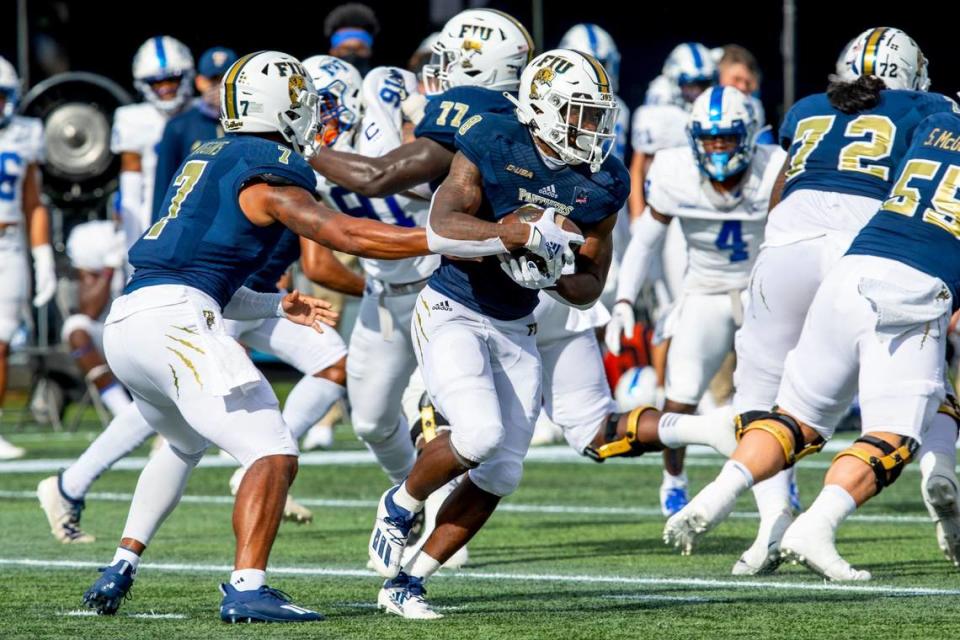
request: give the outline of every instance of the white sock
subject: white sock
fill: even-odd
[[[120,414],[132,401],[122,386],[116,381],[99,391],[100,399],[114,417]]]
[[[416,513],[420,511],[423,505],[423,501],[418,500],[409,494],[406,488],[406,483],[403,482],[393,496],[393,500],[396,505],[412,513]]]
[[[282,413],[282,418],[297,440],[305,434],[307,430],[325,415],[334,403],[346,394],[344,387],[329,380],[308,375],[303,377],[290,392],[285,402]]]
[[[235,570],[231,573],[230,584],[239,591],[250,591],[257,590],[266,583],[266,573],[264,570],[252,569],[241,569]]]
[[[744,465],[737,461],[732,460],[728,460],[722,468],[720,473],[712,483],[719,489],[735,496],[739,496],[745,491],[753,485],[754,481],[752,474]]]
[[[130,550],[120,547],[118,547],[110,564],[113,565],[120,561],[126,561],[131,564],[133,573],[136,573],[140,562],[140,556]]]
[[[688,484],[688,479],[685,471],[675,476],[665,469],[663,471],[663,485],[670,487],[686,487]]]
[[[144,419],[133,402],[129,402],[114,417],[103,432],[94,440],[74,463],[64,470],[62,477],[62,487],[67,496],[76,499],[82,499],[93,482],[105,471],[122,458],[126,456],[143,443],[154,431]]]
[[[413,445],[405,419],[401,418],[396,428],[385,440],[378,442],[363,441],[368,449],[374,454],[384,471],[393,483],[400,483],[408,476],[416,460],[416,451]]]
[[[733,425],[734,410],[729,405],[717,409],[709,414],[699,415],[664,413],[658,424],[658,438],[667,448],[677,448],[693,444],[709,445],[723,455],[729,457],[737,446]]]
[[[769,478],[753,485],[752,489],[759,513],[762,521],[769,518],[777,518],[782,512],[790,510],[789,486],[791,474],[790,470],[783,470]]]
[[[856,510],[857,506],[852,496],[842,487],[832,484],[824,487],[814,502],[805,513],[820,518],[825,521],[833,537],[841,522]]]
[[[434,574],[440,568],[441,563],[421,550],[408,565],[405,571],[408,575],[416,577],[425,580]]]
[[[167,443],[152,455],[141,473],[132,500],[122,537],[135,539],[145,544],[149,543],[157,529],[178,503],[190,474],[202,456],[202,451],[190,456],[177,452]]]

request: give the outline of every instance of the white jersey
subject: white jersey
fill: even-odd
[[[700,170],[691,148],[683,147],[657,152],[648,174],[647,202],[657,212],[678,218],[688,246],[688,264],[682,289],[688,293],[719,293],[746,288],[751,270],[763,237],[769,198],[786,153],[775,145],[758,145],[750,166],[742,184],[742,197],[736,203],[724,204],[721,195],[715,192]]]
[[[156,148],[161,139],[168,116],[147,101],[137,104],[122,106],[115,111],[111,139],[111,152],[115,154],[128,153],[138,154],[141,159],[142,190],[139,209],[139,229],[145,229],[149,227],[152,214],[153,193],[157,162]]]
[[[688,111],[682,107],[674,104],[656,104],[640,106],[634,112],[632,125],[631,142],[634,152],[652,155],[662,149],[688,145],[687,126],[690,116]]]
[[[0,224],[20,224],[24,219],[22,196],[23,192],[23,184],[30,164],[44,162],[45,153],[43,123],[38,119],[18,116],[13,116],[8,125],[0,130]]]
[[[394,67],[378,67],[367,74],[363,81],[362,94],[364,113],[354,145],[357,153],[371,157],[380,157],[403,143],[402,117],[400,99],[403,91],[417,92],[417,80],[413,73]],[[368,198],[333,184],[321,177],[318,186],[322,198],[327,205],[349,215],[370,218],[403,227],[425,226],[430,206],[429,201],[398,194],[384,198]],[[399,260],[359,259],[366,274],[373,279],[394,284],[410,283],[426,279],[439,266],[440,256],[431,255]]]

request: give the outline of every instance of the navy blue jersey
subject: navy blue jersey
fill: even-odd
[[[901,90],[883,90],[878,104],[872,108],[858,113],[846,114],[834,108],[825,94],[815,94],[796,103],[787,114],[780,129],[780,143],[790,156],[783,196],[800,189],[835,192],[878,199],[886,198],[895,170],[911,142],[914,129],[927,116],[940,112],[948,112],[955,108],[953,101],[940,94]]]
[[[851,245],[848,254],[871,255],[897,260],[942,280],[951,290],[954,312],[960,307],[960,199],[960,116],[947,113],[928,117],[916,129],[913,141],[898,169],[894,186],[878,212],[860,232]]]
[[[298,261],[300,257],[300,237],[287,228],[282,234],[273,251],[262,268],[245,280],[244,286],[262,293],[274,293],[279,292],[276,284],[294,262]]]
[[[424,111],[424,116],[415,129],[415,136],[429,138],[452,151],[456,151],[455,138],[458,129],[473,115],[488,112],[492,113],[513,114],[516,108],[501,92],[480,87],[465,86],[453,88],[439,95],[431,97],[428,101]]]
[[[240,191],[250,183],[259,180],[273,184],[299,186],[315,194],[316,178],[312,169],[303,158],[288,147],[255,136],[230,134],[221,139],[204,143],[187,157],[165,195],[161,209],[166,213],[130,248],[129,259],[135,270],[125,290],[126,294],[148,285],[181,284],[202,290],[224,306],[246,279],[264,265],[285,230],[283,225],[276,223],[262,227],[252,224],[240,209],[238,198]]]
[[[219,114],[212,114],[205,105],[196,104],[188,110],[175,116],[165,125],[162,137],[156,148],[157,160],[153,197],[151,223],[156,222],[164,215],[161,210],[166,190],[184,159],[203,142],[222,137],[223,131],[219,121]]]
[[[479,168],[483,179],[483,201],[477,217],[495,222],[526,203],[550,207],[585,228],[616,214],[625,202],[630,190],[629,174],[621,161],[611,155],[597,173],[591,173],[588,165],[566,166],[553,170],[542,159],[527,128],[519,123],[515,116],[489,113],[475,115],[465,121],[456,136],[457,149]],[[488,256],[480,262],[443,259],[429,283],[431,287],[472,309],[498,319],[511,320],[520,318],[532,312],[538,301],[538,292],[518,285],[501,270],[497,256]]]

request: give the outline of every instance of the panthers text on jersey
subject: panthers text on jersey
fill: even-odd
[[[684,290],[691,293],[718,293],[745,288],[762,240],[769,198],[785,156],[783,151],[772,145],[757,145],[755,153],[739,188],[742,197],[732,206],[718,205],[719,194],[712,196],[707,190],[714,189],[701,172],[690,145],[657,152],[648,174],[647,202],[657,212],[678,218],[688,246],[688,264],[684,280]]]
[[[924,118],[935,113],[954,110],[956,106],[952,100],[940,94],[900,90],[883,90],[878,105],[862,112],[847,114],[832,107],[825,93],[812,95],[797,102],[787,114],[780,129],[780,145],[790,153],[790,162],[787,169],[783,197],[798,189],[835,192],[877,199],[886,197],[894,171],[911,142],[914,129]]]
[[[568,217],[583,228],[597,223],[618,212],[628,197],[630,181],[622,161],[610,155],[597,173],[591,173],[587,165],[565,166],[553,170],[542,159],[528,130],[514,116],[488,113],[474,115],[463,123],[456,136],[457,149],[479,168],[483,178],[483,202],[477,217],[491,221],[498,220],[525,204],[553,207],[557,213]],[[469,308],[497,319],[514,320],[531,313],[537,304],[539,291],[523,288],[501,271],[497,256],[488,256],[479,262],[444,259],[428,285],[436,291],[445,294]]]
[[[24,220],[22,197],[23,191],[23,182],[30,164],[43,162],[45,157],[43,123],[37,119],[18,116],[13,116],[7,125],[0,130],[0,224],[17,224]]]
[[[136,104],[121,106],[115,111],[111,138],[111,152],[115,154],[132,153],[140,155],[142,180],[141,209],[138,213],[141,218],[141,229],[149,225],[153,203],[154,184],[157,162],[157,153],[156,148],[162,137],[167,116],[148,101]]]
[[[129,260],[135,271],[124,293],[148,286],[164,284],[180,284],[195,288],[209,295],[223,307],[245,281],[265,264],[286,228],[278,222],[261,228],[250,222],[239,207],[238,193],[252,181],[259,180],[272,184],[297,186],[315,194],[315,173],[302,157],[286,146],[254,136],[235,134],[202,144],[184,162],[167,191],[162,207],[166,214],[146,232],[130,249]]]
[[[950,288],[954,312],[960,307],[960,200],[960,116],[952,113],[942,113],[928,117],[917,126],[911,144],[898,168],[894,185],[877,213],[853,241],[848,254],[877,256],[899,261],[941,280]]]

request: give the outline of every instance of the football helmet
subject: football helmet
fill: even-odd
[[[700,43],[683,43],[676,46],[667,57],[662,70],[662,74],[670,79],[679,87],[685,102],[692,103],[704,89],[717,81],[717,68],[709,49]]]
[[[171,36],[156,36],[143,43],[137,51],[133,60],[133,69],[134,85],[144,98],[163,112],[170,114],[179,110],[193,92],[193,79],[195,74],[194,61],[191,53],[185,45]],[[173,80],[177,82],[176,92],[171,95],[163,95],[154,88],[155,84],[167,80]]]
[[[358,70],[348,62],[330,55],[317,55],[304,60],[303,65],[312,80],[319,98],[319,125],[323,139],[319,142],[324,146],[332,146],[340,140],[348,140],[361,121],[362,113],[361,89],[363,80]]]
[[[228,69],[221,82],[221,123],[225,132],[259,133],[279,132],[297,152],[302,154],[307,144],[313,142],[318,124],[318,96],[311,78],[301,62],[292,56],[276,51],[262,51],[243,56]]]
[[[655,406],[657,401],[657,376],[652,366],[632,367],[626,370],[620,377],[617,382],[614,394],[618,412],[625,413],[642,406]]]
[[[21,85],[20,79],[15,69],[11,63],[4,58],[0,56],[0,94],[5,100],[1,111],[0,109],[0,128],[6,126],[14,114],[19,104]]]
[[[716,85],[709,88],[694,102],[688,127],[689,138],[701,171],[711,180],[722,181],[747,169],[755,151],[758,123],[753,105],[749,98],[735,88]]]
[[[432,44],[431,62],[423,67],[422,79],[427,95],[436,95],[456,86],[481,86],[489,89],[516,92],[521,73],[533,54],[534,46],[531,36],[519,21],[505,13],[489,9],[469,9],[456,15],[444,25],[437,40]]]
[[[610,90],[609,78],[603,66],[589,54],[574,50],[556,49],[537,56],[524,70],[520,80],[519,99],[504,93],[516,106],[519,121],[530,128],[532,134],[557,153],[561,160],[570,165],[589,164],[591,172],[597,172],[615,145],[615,129],[619,107],[615,97]]]
[[[616,93],[618,89],[620,54],[615,42],[608,32],[595,24],[587,23],[581,23],[573,26],[565,33],[558,46],[559,48],[579,50],[590,54],[600,62],[607,72],[610,79],[611,92]]]
[[[849,44],[842,54],[843,58],[842,63],[838,61],[837,75],[841,81],[850,82],[863,75],[871,75],[881,79],[888,89],[914,90],[925,91],[929,88],[930,82],[927,72],[927,60],[917,44],[903,31],[895,28],[877,27],[863,32]]]

